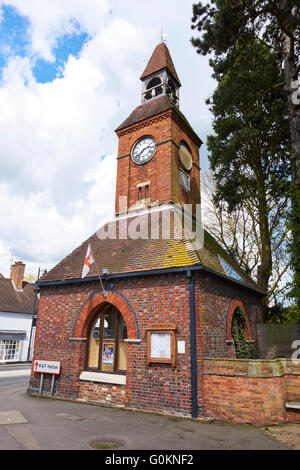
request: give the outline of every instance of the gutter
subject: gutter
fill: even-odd
[[[149,275],[154,275],[174,273],[185,273],[188,271],[192,272],[197,271],[202,271],[213,275],[219,277],[232,283],[237,284],[252,291],[263,296],[267,295],[260,289],[242,281],[236,280],[202,265],[193,265],[191,266],[178,267],[159,269],[155,269],[143,271],[136,271],[123,273],[107,274],[101,275],[102,279],[109,281],[109,280],[127,278],[137,277],[141,277]],[[94,277],[69,279],[64,280],[50,281],[41,281],[34,284],[35,286],[40,287],[61,286],[89,282],[99,281],[99,276],[92,276]]]

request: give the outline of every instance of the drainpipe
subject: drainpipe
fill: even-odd
[[[32,362],[30,361],[31,347],[32,333],[33,329],[34,317],[36,315],[36,311],[38,290],[39,290],[37,286],[36,287],[35,292],[34,305],[32,318],[30,336],[28,349],[27,356],[27,361],[25,362]],[[38,273],[37,282],[39,281],[40,275],[40,268],[39,266]]]
[[[196,327],[195,304],[195,281],[191,271],[187,271],[187,275],[189,279],[189,287],[190,309],[190,333],[191,355],[191,394],[192,410],[191,414],[193,418],[197,418],[198,407],[197,388],[197,365],[196,342]]]

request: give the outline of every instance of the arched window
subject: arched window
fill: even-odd
[[[170,78],[168,81],[168,85],[173,92],[174,93],[176,93],[176,89],[174,83]]]
[[[152,79],[149,83],[147,87],[147,91],[148,90],[151,88],[153,88],[161,84],[161,81],[159,77],[156,77]]]
[[[95,370],[105,372],[112,372],[125,373],[127,368],[127,341],[127,331],[125,322],[119,311],[113,305],[108,305],[93,319],[91,326],[88,341],[87,368],[91,370]]]
[[[147,88],[147,90],[149,90],[145,95],[145,99],[148,100],[152,98],[161,94],[163,90],[161,84],[161,80],[159,77],[155,77],[148,83]]]
[[[252,342],[247,342],[245,336],[245,331],[246,321],[245,316],[243,312],[240,307],[237,307],[234,312],[232,319],[231,328],[231,336],[235,346],[236,353],[237,359],[252,359],[254,354]]]

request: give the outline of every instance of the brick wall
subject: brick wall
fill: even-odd
[[[74,284],[66,286],[41,288],[35,343],[34,359],[61,360],[61,374],[57,377],[54,394],[57,398],[94,401],[137,409],[190,416],[191,412],[191,390],[190,315],[189,279],[185,273],[128,278],[107,284],[108,296],[105,300],[97,282]],[[231,343],[227,343],[227,323],[230,306],[238,294],[246,307],[254,338],[258,316],[260,297],[250,293],[245,288],[200,272],[195,278],[195,288],[198,379],[199,386],[198,391],[199,416],[205,414],[207,386],[202,373],[202,358],[208,356],[235,357],[234,349]],[[107,301],[116,306],[124,317],[127,326],[129,338],[140,340],[128,344],[126,386],[83,381],[78,378],[85,367],[88,326],[97,312],[97,308]],[[177,354],[176,367],[166,364],[147,364],[147,327],[159,324],[176,324],[176,340],[185,341],[185,354]],[[32,371],[29,390],[36,393],[39,389],[40,376]],[[45,377],[44,391],[46,395],[50,390],[50,377]]]
[[[121,385],[112,385],[100,383],[81,381],[79,387],[78,400],[85,402],[96,402],[99,404],[122,407],[126,404],[126,387]]]
[[[161,202],[170,201],[188,203],[200,203],[200,183],[199,160],[199,142],[196,143],[194,135],[177,115],[169,111],[161,115],[156,116],[142,123],[131,126],[127,129],[118,132],[119,140],[118,161],[116,191],[116,213],[119,213],[119,196],[127,196],[129,208],[138,201],[138,192],[137,185],[149,181],[149,196],[152,203],[156,201]],[[190,172],[191,184],[191,190],[188,195],[182,188],[179,181],[179,156],[178,147],[181,140],[185,140],[190,146],[195,164]],[[155,156],[145,165],[136,165],[132,160],[130,155],[134,143],[144,135],[151,135],[156,139],[157,147]]]
[[[218,278],[210,274],[202,273],[198,275],[196,285],[196,300],[198,300],[197,308],[199,313],[198,322],[198,330],[202,336],[198,340],[199,349],[198,353],[200,357],[222,357],[235,358],[236,356],[234,345],[231,338],[231,319],[230,314],[232,305],[234,310],[237,306],[241,306],[249,323],[250,339],[254,340],[255,357],[258,357],[257,331],[257,323],[262,323],[262,298],[254,293],[246,289],[233,284],[224,279]]]
[[[246,360],[206,358],[203,363],[203,384],[204,406],[206,415],[218,419],[230,420],[236,422],[245,422],[259,425],[284,423],[289,421],[300,422],[300,413],[286,410],[285,405],[286,401],[300,401],[300,364],[293,364],[291,360]]]
[[[85,283],[61,287],[42,288],[38,316],[35,342],[34,359],[60,360],[62,364],[60,376],[56,379],[55,396],[62,398],[97,400],[104,403],[109,399],[111,403],[128,406],[132,408],[175,413],[190,415],[190,379],[189,366],[190,362],[189,327],[189,300],[188,281],[186,275],[170,276],[151,276],[121,281],[113,284],[114,295],[127,299],[137,315],[141,342],[128,344],[126,393],[124,396],[124,386],[103,384],[96,384],[80,381],[79,376],[84,367],[85,354],[87,343],[83,338],[72,338],[78,312],[90,296],[97,292],[99,288],[98,283]],[[178,356],[176,368],[168,365],[146,365],[147,348],[146,343],[147,326],[162,322],[177,324],[177,339],[186,341],[186,354]],[[38,392],[40,375],[32,372],[29,390]],[[46,394],[50,389],[50,380],[46,376],[44,388]],[[86,328],[82,322],[82,331]],[[77,321],[81,321],[80,315]]]

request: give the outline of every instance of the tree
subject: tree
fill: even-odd
[[[244,44],[242,52],[229,70],[224,73],[224,65],[221,59],[210,62],[219,85],[208,102],[214,117],[213,127],[216,134],[208,136],[207,143],[210,152],[209,160],[216,182],[215,202],[219,204],[226,203],[230,212],[238,208],[243,208],[250,203],[259,228],[260,263],[257,269],[257,282],[266,293],[272,272],[272,238],[287,207],[288,181],[290,170],[289,162],[290,150],[287,102],[281,91],[275,88],[267,94],[261,87],[257,77],[263,78],[264,84],[270,84],[282,77],[273,54],[266,46],[255,40],[251,43]],[[240,76],[245,76],[248,80],[242,80]]]
[[[37,275],[31,272],[29,273],[24,277],[24,281],[29,283],[33,283],[37,281]]]
[[[243,201],[243,205],[237,207],[229,213],[227,204],[224,200],[216,204],[214,200],[215,189],[215,181],[212,172],[207,171],[201,174],[201,200],[203,223],[204,226],[227,252],[232,255],[245,272],[257,283],[257,269],[261,262],[261,250],[259,232],[258,216],[255,201],[247,200]],[[283,218],[274,217],[274,213],[271,209],[268,215],[269,219],[269,224],[272,228],[271,244],[272,260],[272,273],[269,279],[267,290],[266,303],[266,314],[265,319],[269,318],[269,308],[284,303],[284,297],[290,286],[292,276],[291,275],[289,255],[286,252],[286,246],[289,234],[284,222]],[[277,309],[272,311],[276,317],[276,312],[281,312]],[[276,206],[276,201],[271,204]]]
[[[267,83],[260,77],[256,78],[267,93],[284,87],[287,97],[290,125],[291,153],[290,157],[291,179],[290,191],[292,202],[292,208],[290,220],[293,241],[291,246],[294,269],[294,296],[300,299],[300,153],[300,100],[296,90],[299,84],[297,80],[300,69],[299,55],[300,49],[300,0],[232,0],[211,0],[211,4],[204,5],[200,2],[193,5],[192,28],[201,32],[202,36],[192,39],[192,44],[197,48],[197,52],[205,55],[214,52],[215,63],[220,62],[219,72],[224,74],[236,63],[243,52],[244,45],[248,44],[256,40],[273,51],[278,65],[283,66],[284,76]]]

